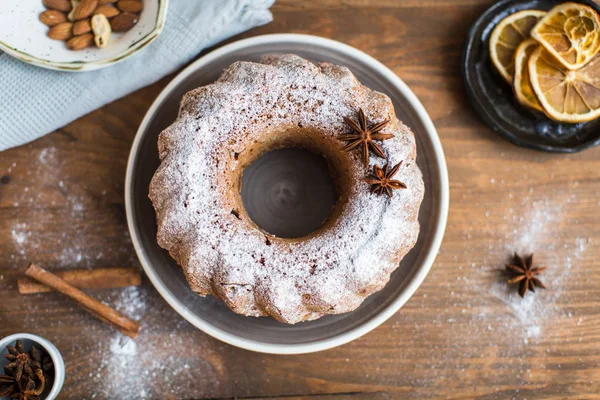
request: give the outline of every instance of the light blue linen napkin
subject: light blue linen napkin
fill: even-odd
[[[170,0],[165,27],[157,39],[141,52],[118,64],[98,71],[79,73],[52,71],[26,64],[0,51],[0,151],[35,140],[104,105],[152,83],[187,64],[204,49],[225,39],[273,20],[269,8],[275,0]]]

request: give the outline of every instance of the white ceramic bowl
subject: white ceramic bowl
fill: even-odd
[[[134,54],[158,37],[164,26],[168,4],[168,0],[144,0],[144,9],[141,13],[139,21],[130,31],[123,33],[113,33],[108,46],[103,49],[93,47],[80,51],[72,51],[67,48],[65,42],[50,39],[47,34],[49,28],[40,22],[39,15],[46,10],[41,0],[1,0],[0,11],[0,49],[22,61],[46,68],[65,71],[81,72],[94,70],[110,66],[123,60]]]
[[[338,42],[314,36],[291,34],[277,34],[250,38],[227,45],[206,55],[181,72],[162,92],[148,111],[138,131],[132,147],[127,170],[125,196],[128,224],[137,255],[152,283],[169,304],[188,321],[208,334],[230,344],[250,350],[269,353],[292,354],[320,351],[346,343],[372,330],[398,311],[424,280],[438,252],[446,225],[449,201],[447,168],[441,144],[433,124],[422,105],[406,85],[388,68],[363,52]],[[148,197],[149,182],[159,163],[157,152],[157,135],[176,118],[180,100],[187,91],[215,81],[224,69],[234,62],[242,60],[257,61],[264,55],[274,53],[294,53],[315,62],[326,61],[349,67],[363,84],[391,96],[398,116],[414,131],[417,140],[418,154],[417,162],[423,172],[426,192],[419,216],[421,231],[416,246],[404,259],[383,290],[370,296],[357,310],[346,314],[327,316],[317,320],[289,326],[268,318],[245,317],[232,312],[220,301],[210,296],[203,298],[190,291],[180,267],[156,244],[156,225],[154,211]]]
[[[6,337],[0,340],[0,370],[3,370],[4,366],[8,364],[8,360],[3,357],[4,354],[8,354],[7,346],[15,346],[17,340],[21,340],[23,343],[26,349],[30,349],[32,344],[36,344],[44,349],[52,359],[55,371],[53,385],[50,391],[46,397],[43,398],[46,400],[54,400],[60,392],[64,383],[65,375],[65,367],[63,359],[59,351],[52,343],[45,339],[36,335],[25,333],[18,333]]]

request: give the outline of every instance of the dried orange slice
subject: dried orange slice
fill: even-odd
[[[513,14],[501,20],[494,29],[490,38],[489,48],[491,60],[498,71],[504,78],[507,82],[512,83],[514,70],[514,55],[517,48],[522,42],[530,37],[531,30],[546,13],[538,10],[525,10]]]
[[[573,70],[583,67],[588,62],[600,51],[600,17],[596,11],[590,7],[582,4],[569,2],[560,5],[552,9],[531,31],[531,36],[539,42],[567,68]]]
[[[515,55],[515,72],[513,84],[515,95],[520,104],[539,111],[544,112],[544,110],[535,93],[531,85],[530,79],[528,62],[531,55],[539,46],[539,43],[533,39],[526,39],[517,49]]]
[[[530,55],[529,69],[531,84],[537,97],[545,110],[548,116],[558,121],[573,123],[585,122],[600,117],[600,54],[579,70],[569,70],[544,48],[541,46]]]

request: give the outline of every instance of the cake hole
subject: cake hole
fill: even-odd
[[[338,194],[326,158],[303,148],[291,147],[269,151],[254,161],[243,171],[242,178],[241,198],[246,211],[251,220],[261,229],[279,238],[298,238],[308,235],[322,227],[328,219],[337,202]]]
[[[239,212],[237,210],[233,209],[232,211],[231,209],[231,214],[235,216],[237,219],[241,219],[240,216]]]

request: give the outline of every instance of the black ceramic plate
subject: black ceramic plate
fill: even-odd
[[[502,19],[513,13],[527,9],[548,10],[565,1],[551,0],[502,0],[490,7],[475,23],[469,32],[462,62],[462,70],[468,96],[473,107],[486,123],[496,132],[517,145],[543,151],[568,153],[577,152],[600,144],[600,119],[586,123],[574,124],[561,123],[550,120],[544,114],[526,109],[518,104],[511,88],[494,68],[489,55],[489,39],[494,28]],[[590,6],[600,13],[600,6],[589,0],[576,1]]]

